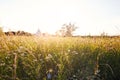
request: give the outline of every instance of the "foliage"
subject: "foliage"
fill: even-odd
[[[93,38],[63,37],[36,37],[32,36],[28,37],[22,36],[7,36],[5,37],[0,37],[0,80],[46,80],[47,76],[46,76],[49,72],[52,76],[52,80],[119,80],[120,72],[120,63],[119,65],[120,57],[120,38]]]

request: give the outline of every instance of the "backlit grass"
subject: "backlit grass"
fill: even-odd
[[[46,76],[49,71],[52,76],[52,80],[65,80],[69,79],[76,80],[90,80],[94,79],[101,80],[119,80],[120,72],[120,63],[119,65],[120,57],[120,38],[90,38],[70,37],[38,37],[32,36],[28,37],[22,36],[9,36],[5,37],[0,37],[0,80],[46,80]]]

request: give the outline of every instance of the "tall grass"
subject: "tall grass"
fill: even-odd
[[[12,36],[6,36],[8,37],[3,36],[5,37],[0,37],[0,80],[46,80],[49,71],[52,77],[52,80],[68,80],[66,79],[79,80],[119,80],[120,72],[120,63],[119,65],[120,57],[120,38],[89,38],[61,37],[38,37]]]

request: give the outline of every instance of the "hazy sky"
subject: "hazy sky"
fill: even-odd
[[[110,35],[120,35],[120,0],[0,0],[0,26],[4,27],[4,30],[9,30],[7,29],[16,30],[23,30],[29,32],[35,33],[39,27],[42,33],[43,32],[53,33],[61,28],[64,23],[68,24],[70,22],[74,24],[78,27],[79,27],[74,34],[87,35],[89,34],[94,35],[99,35],[103,32],[105,32],[109,34]]]

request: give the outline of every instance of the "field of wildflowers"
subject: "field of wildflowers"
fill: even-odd
[[[27,36],[29,37],[21,36],[3,36],[5,37],[0,37],[0,80],[120,80],[119,75],[120,77],[120,38],[91,38],[85,37],[87,38],[73,37],[43,37]]]

